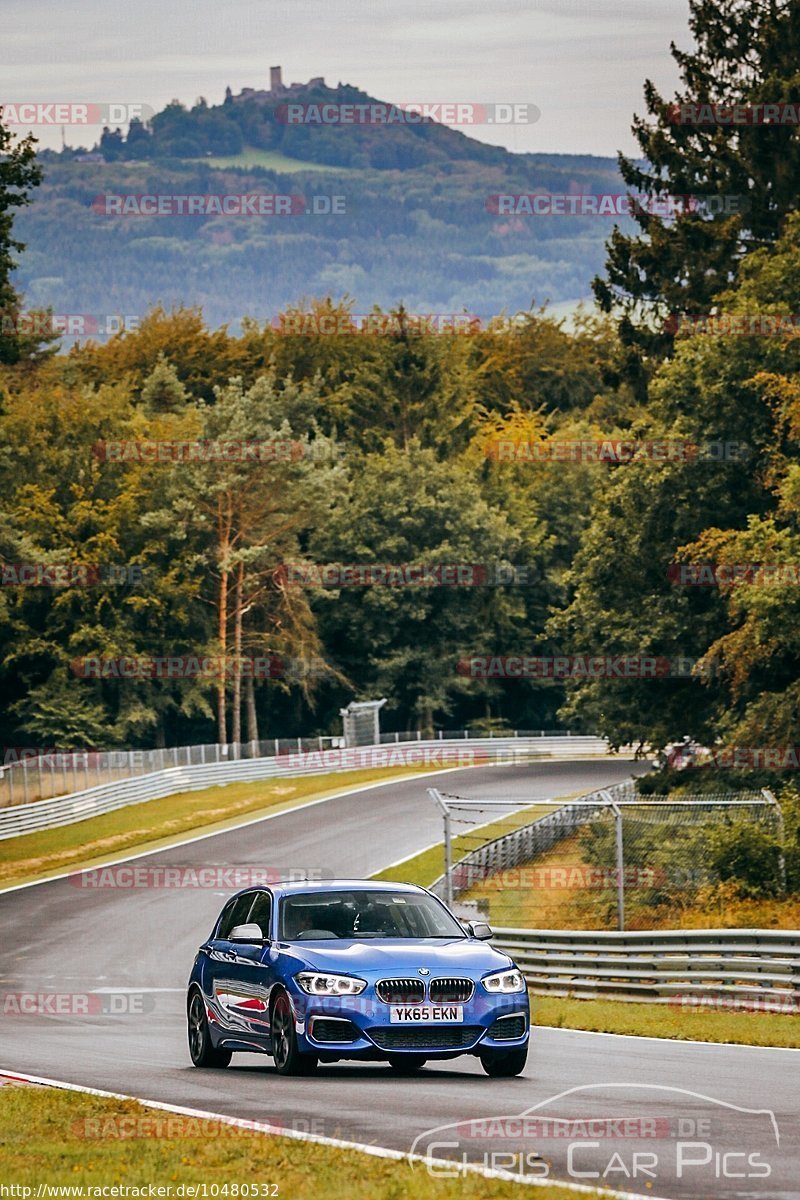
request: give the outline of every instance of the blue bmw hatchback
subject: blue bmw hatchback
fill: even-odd
[[[190,976],[187,1001],[189,1050],[197,1067],[227,1067],[234,1051],[272,1054],[278,1072],[289,1075],[309,1074],[319,1063],[347,1059],[384,1061],[401,1073],[415,1072],[429,1060],[449,1059],[464,1054],[477,1055],[489,1076],[515,1076],[525,1067],[529,1040],[529,1005],[525,979],[508,956],[489,946],[490,926],[477,923],[464,927],[435,895],[413,885],[344,880],[321,883],[297,882],[248,889],[232,897],[224,906],[210,936],[199,949]]]

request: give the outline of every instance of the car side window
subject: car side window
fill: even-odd
[[[251,892],[237,898],[224,910],[215,935],[217,939],[226,939],[231,931],[235,926],[246,922],[248,913],[253,901],[253,893]]]
[[[262,892],[257,894],[251,910],[247,918],[247,922],[257,924],[260,928],[264,937],[269,939],[271,932],[272,897],[270,893]]]

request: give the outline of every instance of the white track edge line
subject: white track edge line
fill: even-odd
[[[422,1163],[451,1168],[455,1165],[470,1174],[540,1187],[559,1187],[572,1192],[593,1196],[604,1196],[620,1200],[668,1200],[668,1198],[621,1191],[553,1179],[537,1179],[475,1164],[457,1164],[454,1160],[436,1159],[379,1146],[277,1127],[264,1123],[114,1092],[18,1072],[7,1072],[0,1068],[0,1077],[102,1097],[136,1101],[147,1107],[180,1115],[218,1122],[271,1135],[363,1153],[375,1157],[413,1164]]]
[[[443,775],[455,771],[483,769],[487,767],[526,765],[513,763],[476,763],[468,765],[427,771],[408,776],[395,776],[390,779],[376,781],[312,800],[295,804],[276,812],[241,821],[222,829],[215,830],[185,838],[156,849],[147,849],[119,858],[100,863],[90,868],[80,868],[6,887],[0,889],[0,896],[17,891],[77,875],[86,870],[97,870],[180,848],[211,837],[215,837],[324,803],[353,795],[366,790]],[[566,760],[543,760],[548,765],[554,762],[594,762],[594,758],[583,759],[577,758]],[[293,775],[286,778],[298,778]],[[222,787],[228,785],[212,785]]]
[[[705,1040],[660,1037],[656,1035],[647,1035],[625,1034],[605,1031],[587,1030],[565,1026],[551,1026],[532,1023],[532,1028],[552,1031],[562,1033],[572,1033],[586,1035],[617,1038],[621,1037],[634,1039],[638,1041],[645,1040],[661,1043],[668,1042],[673,1045],[702,1046],[711,1047],[716,1046],[750,1050],[773,1051],[796,1053],[800,1053],[800,1047],[762,1046],[744,1043],[703,1041]]]
[[[410,782],[459,770],[469,770],[502,764],[480,764],[435,770],[407,776],[397,776],[387,780],[376,781],[315,799],[291,805],[276,812],[242,820],[224,828],[194,835],[155,849],[145,849],[129,855],[105,861],[88,868],[76,867],[72,870],[10,886],[0,889],[0,896],[17,891],[80,874],[87,870],[98,870],[173,850],[209,838],[231,833],[247,827],[337,799],[344,798],[372,788],[386,787],[394,783]],[[222,787],[228,785],[214,785]]]

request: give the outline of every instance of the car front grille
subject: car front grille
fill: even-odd
[[[415,1027],[378,1027],[368,1030],[369,1035],[379,1048],[387,1050],[401,1049],[432,1050],[462,1049],[472,1046],[482,1032],[480,1026],[465,1026]]]
[[[382,979],[376,983],[376,993],[381,1001],[388,1003],[418,1003],[424,1000],[425,992],[425,986],[422,980],[411,978]]]
[[[430,981],[429,988],[429,996],[432,1003],[457,1003],[469,1001],[474,991],[474,982],[466,978],[438,978]]]
[[[311,1023],[310,1034],[313,1039],[318,1042],[349,1043],[357,1040],[360,1035],[358,1030],[352,1022],[343,1018],[313,1017]]]
[[[509,1040],[524,1037],[526,1030],[526,1021],[523,1014],[496,1018],[488,1032],[489,1037],[500,1040]]]

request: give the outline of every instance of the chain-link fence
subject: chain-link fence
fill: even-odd
[[[343,737],[318,736],[307,738],[285,738],[243,743],[209,744],[143,750],[116,750],[76,749],[72,750],[46,749],[40,753],[24,748],[7,748],[0,764],[0,807],[30,803],[174,767],[193,766],[303,752],[321,751],[343,744]]]
[[[725,926],[731,923],[726,908],[732,897],[781,897],[786,889],[781,808],[769,791],[673,797],[639,797],[632,782],[595,792],[570,802],[544,800],[520,810],[518,800],[475,800],[428,789],[444,816],[445,875],[433,885],[437,892],[467,913],[484,916],[496,926],[533,929],[630,929]]]
[[[317,735],[308,737],[286,737],[227,744],[201,744],[168,748],[102,751],[94,748],[60,748],[0,747],[0,807],[29,803],[171,768],[325,751],[344,747],[349,743],[343,735]],[[474,730],[449,731],[439,730],[431,740],[444,741],[481,738],[575,738],[579,745],[582,737],[566,731],[511,731],[500,733],[480,733]],[[378,745],[386,745],[413,743],[426,741],[422,731],[380,732]]]

